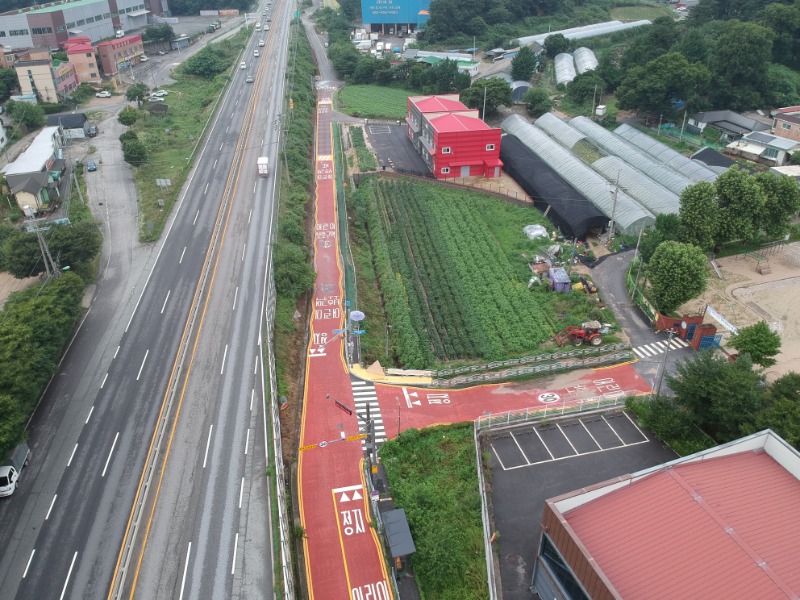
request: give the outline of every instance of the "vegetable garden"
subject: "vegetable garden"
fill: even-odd
[[[523,224],[543,221],[539,212],[526,208],[506,205],[486,196],[409,180],[369,178],[362,181],[355,198],[358,216],[365,222],[369,235],[374,265],[378,276],[394,348],[400,363],[409,368],[429,367],[438,361],[467,360],[496,360],[511,356],[531,353],[552,336],[555,313],[542,294],[531,293],[521,275],[527,268],[523,260],[513,266],[507,252],[516,250],[502,247],[500,235],[495,235],[488,216],[497,215],[497,204],[513,210],[517,237],[524,239],[521,229]],[[513,225],[506,220],[506,229]]]

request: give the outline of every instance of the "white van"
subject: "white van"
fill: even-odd
[[[118,38],[122,38],[126,35],[125,34],[124,30],[120,29],[115,31],[115,38],[120,39]]]

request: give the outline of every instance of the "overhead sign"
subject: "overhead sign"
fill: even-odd
[[[364,439],[368,436],[365,434],[356,434],[358,435],[349,436],[344,439],[346,440],[351,441],[355,440]]]
[[[340,402],[336,400],[335,399],[335,403],[338,408],[349,415],[350,416],[352,416],[353,412],[350,408]]]
[[[712,305],[707,305],[705,312],[706,314],[714,319],[721,324],[721,325],[734,334],[738,334],[738,329],[733,325],[723,316],[710,306]]]
[[[342,334],[346,332],[346,329],[333,329],[332,332],[335,336],[336,335]]]

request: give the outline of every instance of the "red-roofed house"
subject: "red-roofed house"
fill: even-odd
[[[785,600],[800,597],[800,561],[797,550],[800,528],[797,513],[800,501],[800,454],[770,430],[630,475],[605,482],[548,500],[544,509],[541,538],[532,585],[542,599],[644,599],[648,600],[702,598]]]
[[[141,57],[144,53],[143,48],[142,37],[138,35],[134,35],[101,42],[97,45],[97,49],[103,73],[108,76],[112,76],[118,72],[139,62]]]
[[[74,65],[78,81],[91,83],[96,82],[100,82],[100,74],[94,47],[91,45],[89,36],[82,36],[70,38],[63,44],[65,49],[70,63]]]
[[[408,137],[436,178],[475,177],[500,177],[503,164],[499,157],[501,130],[490,127],[479,118],[477,110],[470,109],[460,102],[457,94],[436,96],[416,96],[408,98],[408,114],[406,120],[408,127]]]

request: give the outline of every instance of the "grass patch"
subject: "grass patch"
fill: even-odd
[[[358,160],[359,168],[361,172],[375,171],[378,167],[374,155],[366,145],[363,129],[359,126],[354,126],[349,128],[353,145],[355,149]]]
[[[603,157],[603,155],[595,145],[589,141],[584,139],[575,144],[571,150],[576,155],[584,162],[589,165],[593,164],[596,161]]]
[[[341,112],[354,116],[374,118],[403,119],[407,116],[407,98],[416,94],[416,92],[394,88],[374,85],[347,85],[339,92],[338,97]]]
[[[611,9],[610,13],[612,19],[623,21],[651,20],[651,21],[664,16],[675,17],[675,13],[671,9],[666,6],[658,6],[650,4],[644,4],[646,5],[628,6],[619,7]]]
[[[381,450],[382,462],[386,470],[395,504],[405,510],[416,549],[412,560],[422,598],[481,600],[488,598],[480,500],[477,479],[476,456],[471,425],[460,425],[406,431],[394,440],[386,442]]]

